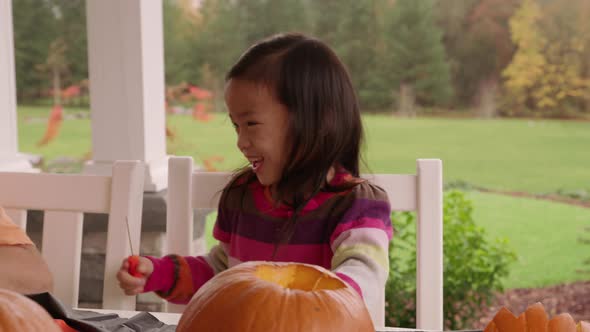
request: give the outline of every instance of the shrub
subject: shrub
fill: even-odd
[[[454,330],[469,328],[469,324],[478,318],[483,306],[489,305],[495,292],[503,290],[502,279],[508,275],[508,267],[516,259],[516,255],[508,246],[507,240],[489,241],[483,228],[477,226],[472,219],[472,204],[464,196],[462,192],[453,190],[445,193],[443,225],[444,247],[443,251],[444,261],[444,316],[445,328]],[[415,327],[416,263],[416,244],[415,213],[392,213],[392,219],[396,234],[390,246],[390,274],[386,289],[386,321],[388,326]]]

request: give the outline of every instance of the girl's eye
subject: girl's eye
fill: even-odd
[[[249,121],[248,123],[247,121],[247,126],[254,126],[260,124],[257,122]]]

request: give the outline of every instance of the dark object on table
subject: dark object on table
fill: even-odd
[[[175,332],[176,325],[167,325],[161,322],[155,317],[149,313],[145,312],[139,313],[133,317],[129,318],[122,318],[115,314],[103,314],[90,311],[66,309],[55,297],[48,293],[42,293],[27,296],[42,306],[55,319],[62,319],[71,327],[81,332]]]

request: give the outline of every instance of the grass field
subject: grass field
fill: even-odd
[[[91,128],[89,119],[67,119],[62,123],[58,137],[45,146],[39,147],[36,145],[45,132],[47,117],[49,113],[49,108],[27,107],[19,107],[18,112],[19,148],[21,152],[36,154],[42,156],[46,162],[62,157],[68,157],[77,159],[81,159],[87,154],[91,152]],[[85,113],[86,110],[75,109],[75,110],[68,109],[66,113],[77,112]]]
[[[415,158],[439,158],[443,160],[445,181],[461,180],[489,188],[539,193],[552,192],[561,189],[590,189],[590,122],[577,122],[510,120],[404,119],[384,116],[364,116],[367,140],[366,160],[371,172],[406,173],[415,172]],[[207,123],[197,123],[178,116],[169,118],[169,124],[178,134],[178,140],[169,145],[172,153],[193,155],[205,158],[222,153],[226,161],[220,165],[220,169],[232,169],[241,165],[242,159],[235,147],[235,135],[227,118],[219,114],[214,121]]]
[[[576,272],[581,269],[590,270],[590,265],[583,266],[584,260],[590,259],[590,245],[582,244],[579,240],[583,237],[590,239],[590,232],[584,232],[584,229],[590,227],[590,209],[563,204],[525,198],[517,198],[493,194],[487,194],[476,192],[469,192],[467,196],[473,203],[474,209],[473,216],[478,225],[483,226],[490,238],[507,238],[519,257],[517,262],[512,266],[511,274],[506,281],[506,286],[510,288],[531,287],[539,287],[580,280],[590,280],[590,275]]]
[[[381,115],[364,116],[367,142],[365,158],[371,172],[384,172],[407,173],[414,171],[416,158],[439,158],[443,160],[445,181],[463,180],[473,184],[490,188],[538,193],[553,192],[560,189],[574,190],[579,189],[590,190],[590,122],[538,120],[481,120],[459,119],[402,119]],[[169,127],[176,132],[177,137],[168,143],[169,154],[192,155],[197,160],[221,154],[225,159],[218,167],[223,170],[231,170],[243,165],[243,159],[235,147],[235,134],[225,114],[215,114],[214,120],[206,123],[193,121],[189,116],[169,116]],[[34,145],[43,134],[45,126],[43,118],[47,116],[48,109],[21,107],[19,111],[19,139],[21,151],[42,155],[49,160],[63,155],[81,158],[91,150],[90,123],[88,119],[68,119],[63,123],[59,137],[46,147],[39,148]]]
[[[416,158],[439,158],[443,160],[445,182],[459,180],[490,188],[537,193],[582,189],[590,190],[590,122],[535,120],[482,120],[429,118],[402,119],[381,115],[364,116],[367,141],[366,160],[371,172],[414,173]],[[471,192],[467,195],[474,203],[474,219],[487,230],[490,237],[507,237],[520,258],[513,266],[511,275],[506,281],[506,287],[536,287],[589,278],[576,272],[584,258],[590,258],[590,246],[578,243],[578,236],[590,233],[582,231],[584,226],[590,227],[590,210],[558,203]],[[168,143],[168,153],[179,155],[193,155],[197,161],[214,156],[223,156],[224,160],[217,167],[222,170],[232,170],[242,165],[243,160],[235,147],[235,134],[225,114],[216,114],[214,120],[207,123],[196,122],[186,116],[171,116],[168,120],[169,127],[176,133],[176,138]],[[91,151],[90,124],[89,119],[68,119],[63,123],[59,137],[47,146],[40,148],[35,145],[44,132],[48,109],[21,107],[19,111],[19,143],[21,151],[41,155],[48,161],[64,155],[80,159]]]

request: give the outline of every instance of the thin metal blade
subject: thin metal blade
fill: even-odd
[[[127,235],[129,242],[131,253],[132,257],[134,254],[134,252],[132,243],[130,235],[130,229],[128,219],[128,217],[126,217]]]

